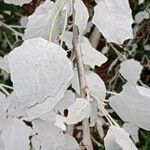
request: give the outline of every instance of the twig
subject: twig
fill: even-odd
[[[80,94],[81,98],[85,98],[86,96],[85,88],[86,89],[87,89],[87,85],[85,77],[84,65],[83,63],[81,51],[80,46],[78,39],[78,28],[74,23],[73,26],[73,42],[72,40],[73,47],[76,57],[76,61],[78,72],[79,81],[80,89]],[[83,130],[83,143],[86,149],[89,150],[93,150],[93,146],[92,144],[90,132],[89,123],[88,119],[84,119],[82,122]],[[75,19],[75,11],[73,6],[73,19]]]
[[[90,40],[91,46],[96,49],[98,45],[101,35],[101,34],[96,26],[95,25],[93,32],[91,33]]]
[[[68,134],[73,136],[74,130],[74,125],[68,125],[67,127],[67,131],[66,131]]]
[[[15,30],[8,25],[2,22],[0,22],[0,26],[4,26],[6,28],[10,30],[17,36],[19,36],[23,38],[23,34],[22,34],[19,32]]]

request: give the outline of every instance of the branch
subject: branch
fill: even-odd
[[[85,77],[84,65],[83,63],[82,56],[80,48],[80,44],[78,40],[79,35],[78,32],[78,28],[74,23],[73,26],[73,42],[72,40],[73,47],[76,57],[76,61],[78,72],[79,81],[80,89],[80,94],[81,98],[86,98],[86,93],[87,85]],[[93,146],[92,144],[90,132],[89,123],[88,119],[84,119],[82,122],[83,128],[83,143],[86,149],[89,150],[93,150]],[[75,11],[73,6],[73,20],[75,17]]]
[[[91,46],[96,49],[98,45],[101,35],[101,34],[96,26],[95,25],[93,32],[91,33],[90,40]]]

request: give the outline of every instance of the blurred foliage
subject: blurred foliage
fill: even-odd
[[[0,56],[3,56],[2,57],[8,53],[14,48],[19,45],[23,42],[21,36],[21,35],[24,31],[24,28],[13,28],[14,30],[9,29],[9,26],[5,26],[6,25],[16,25],[14,26],[20,25],[20,19],[24,16],[28,16],[32,14],[37,6],[40,4],[40,0],[34,0],[29,4],[27,4],[22,7],[18,7],[13,5],[9,5],[4,3],[3,0],[0,0],[0,52]],[[138,31],[136,31],[135,38],[132,40],[127,40],[122,47],[119,46],[114,44],[115,48],[121,53],[125,52],[126,56],[129,58],[133,58],[139,61],[143,64],[144,68],[141,77],[142,82],[147,85],[150,86],[150,66],[148,66],[150,57],[150,51],[144,49],[144,46],[150,44],[150,19],[145,19],[139,24]],[[113,49],[110,47],[107,57],[109,58],[108,62],[104,64],[101,68],[97,67],[96,66],[96,71],[101,77],[105,82],[105,83],[109,85],[111,80],[114,75],[114,71],[107,75],[108,68],[112,62],[117,56]],[[139,135],[140,139],[140,143],[137,144],[137,147],[141,150],[150,150],[150,132],[142,130],[141,129]],[[132,9],[133,14],[133,18],[135,18],[136,14],[141,11],[145,10],[150,9],[150,0],[145,0],[144,4],[138,5],[138,0],[128,0],[130,1],[130,5]],[[95,1],[93,0],[83,0],[87,7],[88,7],[90,15],[91,17],[93,14],[93,6],[95,5]],[[117,91],[120,91],[123,84],[122,80],[118,77],[119,78],[115,81],[117,84],[118,85],[113,88]],[[102,36],[98,46],[98,50],[102,50],[106,43],[104,37]],[[6,84],[11,85],[9,78],[5,78],[2,74],[0,77],[0,82]],[[92,136],[103,144],[103,140],[99,138],[98,132],[94,131]],[[104,150],[104,146],[102,145],[96,149],[100,150]],[[114,116],[117,120],[118,119],[115,113]],[[133,29],[135,26],[135,24],[133,24]],[[115,67],[117,68],[118,62]],[[1,23],[6,24],[4,25],[2,24]],[[119,123],[122,124],[122,122]]]

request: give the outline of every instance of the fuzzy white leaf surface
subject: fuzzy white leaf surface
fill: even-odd
[[[113,42],[118,44],[122,44],[126,39],[133,38],[132,32],[132,28],[131,26],[133,22],[131,11],[128,0],[100,0],[98,4],[96,5],[94,9],[95,11],[92,22],[96,25],[100,32],[104,35],[108,42]]]
[[[64,135],[67,141],[67,142],[64,146],[56,148],[58,149],[56,150],[80,150],[79,146],[76,140],[75,139],[75,138],[68,134],[66,134]]]
[[[126,83],[123,87],[123,89],[121,93],[119,93],[119,96],[112,96],[109,100],[110,105],[113,109],[119,116],[120,118],[126,122],[129,122],[136,126],[137,126],[146,130],[150,130],[150,108],[150,100],[148,97],[140,95],[136,87],[128,83]]]
[[[83,56],[83,61],[85,65],[89,65],[90,67],[94,69],[94,68],[96,65],[99,66],[99,67],[107,61],[107,57],[106,57],[98,51],[92,47],[89,41],[86,37],[84,37],[82,42],[81,43],[81,49]]]
[[[17,5],[22,6],[24,4],[30,3],[32,0],[4,0],[5,3]]]
[[[7,116],[9,116],[17,118],[22,117],[26,117],[26,113],[25,108],[21,101],[21,99],[20,99],[16,96],[15,92],[13,92],[7,97],[7,101],[9,101],[9,104],[7,112]]]
[[[71,146],[71,145],[76,147],[74,148],[78,148],[78,145],[75,139],[72,137],[68,135],[63,134],[62,130],[61,130],[55,126],[55,125],[39,119],[37,119],[33,121],[33,132],[32,134],[34,135],[32,141],[33,146],[35,150],[39,150],[38,148],[41,147],[41,149],[40,150],[59,150],[59,149],[63,150],[67,150],[72,149]],[[69,138],[71,139],[68,139]]]
[[[92,94],[93,95],[97,98],[101,100],[104,100],[106,96],[106,89],[105,85],[103,81],[96,73],[92,71],[86,70],[85,74],[86,78],[87,85],[89,89]],[[72,87],[79,93],[79,82],[78,77],[77,70],[75,70],[75,74],[74,77],[71,82],[72,83]]]
[[[129,137],[129,134],[123,129],[119,127],[115,126],[110,126],[109,130],[108,130],[107,134],[104,139],[104,143],[106,150],[137,150],[137,149]]]
[[[141,86],[136,86],[137,89],[140,95],[148,97],[150,100],[150,88],[146,88]]]
[[[133,59],[129,59],[131,60],[127,60],[121,63],[121,67],[119,72],[120,72],[123,77],[129,82],[134,84],[140,79],[140,75],[143,68],[141,64],[137,61]]]
[[[149,19],[149,15],[148,11],[142,11],[138,12],[135,16],[135,18],[134,22],[139,24],[141,22],[145,19]]]
[[[66,130],[66,124],[65,126],[66,118],[66,117],[60,115],[56,115],[56,120],[55,124],[56,126],[64,131]]]
[[[81,98],[77,98],[75,103],[68,108],[68,115],[66,119],[66,123],[69,124],[74,124],[79,122],[86,118],[89,118],[91,113],[91,109],[90,102],[88,100]]]
[[[31,16],[29,16],[28,21],[27,27],[25,31],[25,35],[24,39],[28,39],[32,38],[41,37],[48,40],[50,35],[50,33],[52,26],[54,20],[55,22],[53,27],[51,41],[54,41],[61,32],[62,32],[64,23],[64,15],[60,14],[57,15],[56,20],[55,20],[55,16],[57,12],[63,4],[64,0],[60,1],[60,3],[61,4],[57,5],[53,2],[49,0],[46,0],[44,3],[39,6]]]
[[[101,138],[103,138],[105,134],[104,135],[104,131],[103,127],[104,121],[102,117],[97,117],[96,124],[97,130]]]
[[[143,2],[144,3],[145,0],[139,0],[139,4],[140,6]]]
[[[139,142],[139,135],[138,134],[139,128],[135,126],[130,123],[125,123],[123,126],[123,127],[127,133],[129,133],[134,142],[137,143]]]
[[[95,124],[97,120],[97,115],[98,111],[97,104],[95,101],[92,101],[91,104],[91,108],[90,121],[90,127],[91,127],[95,126]]]
[[[29,138],[31,130],[31,128],[25,125],[25,123],[18,119],[12,118],[13,119],[9,119],[5,120],[4,127],[3,125],[3,130],[1,134],[1,138],[3,141],[5,146],[5,150],[27,150],[31,149],[29,147],[29,142],[30,144]]]
[[[100,67],[101,65],[107,61],[107,57],[103,55],[103,54],[92,47],[89,41],[86,37],[83,36],[81,41],[80,42],[81,46],[80,46],[82,54],[82,56],[84,64],[89,66],[94,69],[94,68],[96,65]],[[64,34],[64,40],[68,48],[71,49],[73,48],[72,43],[73,33],[69,31],[66,31]]]
[[[75,12],[75,23],[78,27],[80,35],[82,36],[84,31],[86,28],[89,16],[88,11],[86,7],[82,1],[83,0],[75,0],[74,6]]]
[[[30,106],[42,101],[49,96],[55,98],[58,93],[59,93],[60,97],[61,100],[63,92],[63,95],[66,89],[69,85],[69,83],[73,75],[72,66],[70,60],[66,57],[67,53],[60,47],[57,45],[53,43],[49,43],[45,40],[41,38],[37,38],[35,39],[30,39],[25,41],[21,46],[16,48],[11,52],[9,53],[8,57],[10,66],[11,78],[13,82],[14,88],[15,91],[18,97],[27,96],[28,102],[28,106]]]
[[[55,107],[54,110],[62,114],[63,115],[64,114],[64,110],[66,109],[75,102],[75,95],[71,90],[67,90],[64,95],[64,96]]]

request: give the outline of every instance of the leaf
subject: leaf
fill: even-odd
[[[58,149],[63,147],[67,145],[65,144],[70,144],[67,142],[70,142],[66,138],[62,131],[53,124],[51,124],[45,121],[38,119],[37,119],[33,121],[33,134],[34,139],[31,139],[33,147],[37,150],[37,148],[35,148],[38,145],[36,144],[40,145],[41,149],[39,150],[58,150]]]
[[[150,100],[150,88],[146,88],[141,86],[136,86],[137,89],[140,95],[148,97]]]
[[[96,124],[97,130],[101,138],[104,138],[104,134],[105,136],[103,127],[104,121],[102,117],[97,117]]]
[[[107,57],[106,57],[98,51],[92,47],[89,41],[86,37],[83,36],[80,44],[81,44],[80,46],[82,54],[82,56],[84,64],[89,66],[94,69],[94,68],[96,65],[100,67],[101,65],[107,61]],[[66,31],[64,34],[64,38],[63,38],[68,48],[71,49],[73,48],[72,43],[73,33],[69,31]]]
[[[54,110],[62,114],[63,116],[64,114],[64,110],[66,109],[75,102],[75,95],[71,90],[67,90],[65,93],[64,97],[63,97],[55,107]]]
[[[140,6],[143,2],[144,3],[145,0],[139,0],[139,4]]]
[[[30,39],[25,41],[21,46],[14,49],[13,51],[9,53],[8,57],[10,66],[11,78],[13,82],[14,89],[17,96],[23,98],[26,103],[27,107],[29,107],[39,103],[48,99],[50,100],[48,106],[52,107],[49,107],[49,111],[56,105],[63,96],[64,92],[65,92],[69,85],[69,83],[73,76],[72,66],[70,60],[66,57],[67,53],[59,46],[53,43],[47,41],[41,38],[37,38],[35,39]]]
[[[66,124],[65,126],[66,118],[66,117],[60,115],[56,115],[56,120],[55,124],[56,126],[64,131],[66,130]]]
[[[91,108],[90,121],[90,127],[96,126],[95,125],[95,124],[97,120],[97,116],[98,112],[97,103],[94,101],[92,101],[91,104]]]
[[[16,117],[17,118],[22,117],[26,117],[26,113],[24,105],[22,104],[21,99],[20,99],[16,96],[15,92],[13,92],[7,97],[7,101],[9,101],[9,104],[7,112],[7,116]]]
[[[128,1],[129,0],[119,0],[121,1],[115,0],[100,0],[98,4],[95,6],[94,11],[95,11],[92,22],[96,25],[100,32],[104,35],[108,42],[113,42],[118,44],[122,44],[126,39],[133,38],[132,32],[132,28],[131,26],[133,22],[131,11]]]
[[[6,112],[8,108],[10,102],[2,92],[0,92],[0,120],[5,118],[6,116]]]
[[[140,75],[143,68],[139,62],[134,60],[135,59],[129,59],[131,60],[127,60],[122,63],[121,62],[121,67],[119,72],[120,72],[123,77],[129,82],[134,84],[135,83],[140,79]]]
[[[4,0],[5,3],[17,5],[22,6],[24,4],[30,3],[32,0]]]
[[[38,7],[35,11],[28,19],[29,19],[26,30],[25,29],[25,34],[24,38],[25,40],[27,39],[41,37],[48,40],[49,38],[50,33],[52,26],[54,20],[54,26],[52,30],[52,37],[51,41],[54,41],[61,32],[62,32],[64,24],[64,16],[63,12],[58,14],[55,21],[55,16],[57,12],[60,8],[64,2],[64,0],[63,0],[56,4],[49,0],[46,0],[45,2]]]
[[[86,7],[82,1],[83,0],[75,0],[74,6],[75,12],[75,23],[78,27],[80,35],[82,36],[84,31],[86,28],[89,17],[88,11]]]
[[[106,96],[106,89],[105,85],[103,81],[97,74],[92,71],[86,70],[85,74],[86,78],[87,85],[89,89],[92,94],[93,95],[99,99],[102,100],[104,100]],[[75,74],[74,77],[71,82],[72,83],[72,87],[79,93],[79,82],[78,77],[77,70],[75,70]]]
[[[5,150],[5,147],[4,143],[0,137],[0,150]]]
[[[107,134],[104,139],[104,143],[106,150],[137,150],[137,149],[133,143],[130,139],[128,133],[125,132],[125,130],[119,127],[115,126],[110,126],[110,127]]]
[[[134,22],[138,24],[141,22],[145,19],[149,19],[149,13],[145,10],[146,11],[142,11],[138,12],[135,16],[135,18]]]
[[[110,105],[119,116],[121,119],[127,122],[131,123],[136,126],[137,126],[146,130],[150,130],[150,100],[148,97],[140,95],[136,87],[128,83],[127,83],[123,86],[123,90],[120,94],[119,92],[119,96],[112,96],[109,100]]]
[[[75,103],[68,108],[68,115],[66,119],[66,123],[69,124],[74,124],[79,122],[86,118],[89,118],[90,116],[91,111],[91,107],[89,101],[85,99],[81,98],[77,98]]]
[[[83,61],[85,65],[89,65],[93,70],[96,65],[99,66],[99,67],[107,61],[107,57],[106,57],[98,51],[92,47],[88,39],[84,37],[82,42],[81,43],[81,48],[83,56]]]
[[[139,135],[138,134],[139,128],[135,126],[130,123],[125,123],[123,126],[123,127],[127,133],[129,133],[134,142],[137,143],[139,142]]]
[[[13,118],[14,119],[9,119],[5,120],[5,121],[2,133],[1,134],[1,139],[3,140],[5,147],[6,150],[27,150],[31,149],[29,147],[29,142],[30,144],[29,138],[31,130],[31,128],[25,125],[26,124],[21,121],[21,120]]]
[[[76,140],[75,139],[75,138],[68,134],[66,134],[64,135],[67,141],[67,143],[62,147],[58,147],[57,150],[80,150],[79,146]]]

